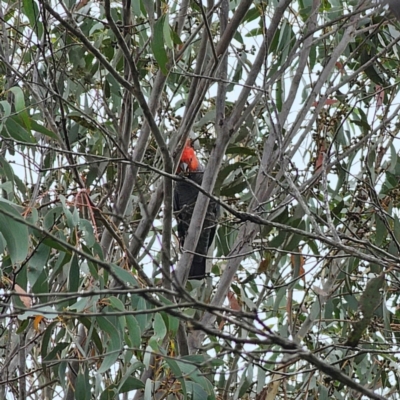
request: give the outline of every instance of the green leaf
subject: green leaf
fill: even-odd
[[[9,182],[5,182],[0,185],[0,189],[4,190],[7,194],[8,195],[10,195],[14,190],[14,188],[12,182],[8,181]]]
[[[24,313],[19,316],[19,319],[24,319],[34,317],[38,315],[41,315],[48,319],[53,319],[58,318],[59,314],[53,311],[55,310],[50,306],[43,306],[30,310],[24,311]]]
[[[141,337],[142,335],[140,327],[138,322],[134,316],[132,315],[128,315],[124,318],[126,318],[126,323],[128,331],[128,335],[130,340],[130,346],[136,348],[140,348],[141,344]]]
[[[104,24],[100,22],[98,22],[94,24],[91,28],[89,32],[89,36],[92,36],[94,32],[99,31],[103,31],[104,29]]]
[[[45,239],[44,239],[43,243],[51,248],[64,252],[70,254],[70,250],[65,247],[59,242],[56,241],[51,238],[47,238]]]
[[[319,393],[318,398],[320,400],[328,400],[330,398],[328,388],[324,387],[326,386],[319,385],[318,388]]]
[[[13,263],[18,263],[24,261],[27,256],[29,247],[29,235],[27,226],[22,223],[15,220],[10,216],[13,216],[17,219],[22,220],[21,215],[10,205],[0,198],[0,231],[5,239],[10,256]]]
[[[14,178],[15,180],[14,172],[11,166],[8,162],[4,157],[0,155],[0,175],[5,177],[10,184],[12,185],[12,190],[14,187]]]
[[[103,392],[101,394],[99,398],[99,400],[113,400],[116,398],[117,390],[117,386],[114,384],[110,384],[112,385],[107,386]]]
[[[377,214],[375,217],[376,229],[376,231],[375,244],[380,247],[386,237],[388,232],[385,224],[381,217]]]
[[[55,345],[55,347],[44,357],[43,361],[47,361],[48,362],[53,360],[56,359],[59,354],[66,348],[71,344],[67,342],[60,342]]]
[[[86,243],[86,244],[89,248],[93,247],[96,241],[96,239],[94,235],[93,225],[90,221],[82,219],[80,221],[80,226],[84,234],[84,239]]]
[[[179,319],[176,317],[172,316],[168,314],[168,329],[170,333],[174,335],[177,333],[179,325]]]
[[[36,122],[35,120],[31,119],[30,122],[32,130],[33,130],[42,134],[50,138],[58,141],[59,139],[57,135],[53,132]]]
[[[254,7],[248,10],[244,18],[244,22],[249,22],[254,20],[260,16],[260,10],[258,7]]]
[[[139,325],[140,330],[143,332],[147,329],[149,322],[149,314],[137,314],[136,319]],[[141,296],[139,299],[136,308],[133,303],[134,299],[132,296],[132,307],[133,309],[137,308],[137,310],[143,310],[143,311],[147,310],[147,303]]]
[[[53,329],[55,328],[58,323],[59,322],[53,322],[49,324],[49,325],[45,330],[43,334],[43,337],[40,350],[40,354],[43,360],[47,357],[50,344],[53,333]]]
[[[61,361],[59,364],[58,370],[58,374],[57,375],[61,386],[64,388],[66,387],[66,383],[67,375],[66,373],[67,367],[70,364],[66,361]],[[69,384],[69,381],[68,382]]]
[[[226,151],[226,154],[232,154],[244,156],[246,155],[251,156],[256,156],[257,154],[256,150],[252,148],[242,146],[238,146],[232,145],[228,147]]]
[[[87,339],[89,339],[93,342],[97,349],[99,353],[103,353],[103,344],[98,334],[98,333],[94,323],[93,325],[94,320],[93,319],[85,318],[81,318],[80,320],[85,327],[91,332],[91,336]]]
[[[68,279],[68,288],[70,292],[77,292],[79,288],[80,269],[77,256],[75,255],[74,254],[70,263]]]
[[[203,374],[196,365],[190,363],[192,362],[195,363],[200,360],[204,361],[204,357],[200,355],[200,359],[198,355],[194,356],[186,356],[181,358],[187,362],[184,362],[177,360],[179,367],[184,375],[186,375],[193,381],[197,383],[209,394],[214,392],[213,388],[209,380],[205,378]]]
[[[312,9],[312,0],[300,0],[299,3],[300,16],[302,17],[303,21],[306,21],[309,17],[309,15]]]
[[[143,363],[147,369],[148,367],[149,369],[151,358],[151,356],[153,352],[153,349],[149,346],[147,346],[143,356]]]
[[[349,346],[353,347],[357,346],[362,336],[369,325],[375,311],[380,304],[382,300],[382,296],[380,291],[385,281],[385,274],[382,273],[380,276],[372,278],[368,282],[359,302],[359,307],[362,313],[362,317],[357,321],[353,324],[353,328],[344,346]]]
[[[238,397],[242,399],[249,388],[251,384],[247,378],[247,376],[246,375],[242,375],[242,377],[241,381],[239,385],[240,385],[239,393]]]
[[[72,213],[69,208],[66,204],[66,200],[64,196],[60,195],[59,198],[62,204],[64,213],[66,217],[68,226],[72,229],[76,227],[78,225],[79,221],[79,216],[77,212],[77,211],[76,207]]]
[[[158,346],[162,341],[166,335],[167,333],[167,329],[164,321],[160,313],[156,313],[154,319],[153,325],[154,331],[154,335],[150,338],[149,343],[153,348],[155,351],[158,347]]]
[[[17,113],[19,113],[25,110],[25,105],[24,96],[23,92],[21,88],[17,86],[14,86],[9,89],[14,95],[14,106]]]
[[[107,300],[109,300],[111,307],[112,307],[119,311],[124,311],[125,309],[124,305],[121,300],[115,297],[116,296],[112,296]]]
[[[154,30],[154,37],[152,43],[152,50],[155,57],[163,74],[166,75],[168,74],[167,64],[168,60],[167,54],[164,45],[164,32],[165,14],[155,23]]]
[[[43,225],[45,230],[51,230],[56,223],[57,223],[59,218],[62,213],[63,209],[61,206],[56,206],[56,207],[49,209],[44,218]]]
[[[31,26],[35,31],[39,39],[43,38],[42,37],[43,31],[43,25],[40,21],[39,19],[39,15],[40,15],[38,7],[35,1],[33,0],[23,0],[23,10],[25,14],[28,18]]]
[[[114,365],[119,356],[119,354],[122,349],[122,343],[119,331],[118,331],[116,326],[111,323],[108,318],[104,317],[97,317],[97,321],[102,331],[103,335],[109,337],[109,342],[107,343],[106,352],[110,353],[105,356],[103,361],[97,373],[101,374],[105,372]]]
[[[252,37],[259,36],[263,34],[263,29],[259,27],[257,28],[252,29],[244,36],[248,37]]]
[[[192,394],[192,399],[201,400],[208,400],[208,393],[204,390],[202,386],[197,383],[192,382],[188,381],[186,384],[187,392]]]
[[[277,110],[280,111],[282,110],[282,107],[284,95],[283,93],[284,85],[282,85],[282,80],[278,80],[276,86],[276,102]]]
[[[35,250],[33,255],[29,261],[28,275],[28,279],[31,286],[35,286],[34,285],[45,267],[49,257],[51,248],[43,243],[41,243]]]
[[[19,86],[15,86],[9,89],[14,95],[14,106],[17,113],[22,123],[21,125],[23,125],[26,129],[30,130],[31,128],[30,119],[25,105],[24,94],[22,90]]]
[[[309,57],[311,69],[312,67],[313,69],[317,61],[317,51],[316,46],[311,46],[310,51]]]
[[[187,396],[186,385],[187,382],[182,378],[183,374],[182,370],[179,367],[178,363],[174,360],[170,358],[166,358],[165,360],[168,366],[170,367],[173,374],[181,384],[181,388],[182,392],[185,397]]]
[[[115,275],[123,282],[127,284],[129,284],[135,287],[138,287],[138,283],[130,271],[127,271],[121,268],[114,264],[110,264],[110,268]]]
[[[0,254],[1,254],[5,251],[7,243],[6,245],[6,243],[5,239],[1,233],[0,231]]]
[[[171,333],[176,334],[177,331],[179,326],[179,319],[176,317],[167,314],[167,321],[166,321],[168,324],[168,332]],[[161,295],[160,294],[159,298],[162,303],[166,305],[171,305],[173,304],[170,300],[165,297]]]
[[[4,100],[2,101],[0,101],[0,105],[2,108],[4,113],[3,118],[7,118],[11,113],[11,106],[9,102]]]
[[[141,16],[142,12],[141,11],[141,3],[143,3],[139,0],[133,0],[132,3],[133,16],[134,14],[137,18]]]
[[[170,49],[172,49],[174,48],[174,44],[172,39],[171,30],[169,23],[169,18],[168,13],[164,16],[163,34],[166,46]]]
[[[386,275],[382,274],[377,277],[375,277],[369,280],[363,293],[360,299],[360,308],[365,318],[372,317],[375,310],[379,305],[381,301],[382,297],[380,291],[385,281],[385,276]]]
[[[27,131],[23,125],[22,127],[21,122],[17,116],[14,116],[7,119],[2,131],[1,135],[7,138],[12,138],[18,141],[26,143],[36,143],[36,141],[30,132]]]
[[[394,226],[393,233],[395,237],[398,242],[400,241],[400,221],[397,215],[395,215],[394,218]]]
[[[78,400],[86,400],[91,398],[91,388],[89,376],[87,368],[83,367],[83,372],[80,370],[78,374],[76,382],[75,399]]]
[[[124,393],[135,390],[140,390],[145,388],[145,387],[144,383],[140,380],[134,377],[130,376],[131,377],[128,377],[124,383],[120,388],[119,393]]]
[[[173,41],[175,45],[179,45],[183,43],[182,42],[180,38],[176,32],[172,29],[170,27],[170,33]]]

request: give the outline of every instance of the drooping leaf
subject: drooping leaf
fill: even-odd
[[[97,372],[102,373],[109,370],[119,357],[119,353],[122,349],[122,343],[120,333],[117,329],[107,318],[103,317],[97,317],[97,321],[102,331],[103,336],[108,337],[108,342],[106,348],[107,355],[103,359],[102,363]]]
[[[4,124],[2,132],[0,132],[3,137],[15,139],[17,141],[25,143],[34,143],[36,142],[34,138],[30,132],[26,127],[22,125],[22,121],[16,116],[12,116],[7,119],[5,124]]]
[[[345,345],[353,347],[356,347],[369,324],[375,311],[379,305],[382,300],[382,296],[380,290],[384,283],[385,277],[384,273],[379,276],[373,278],[369,280],[365,289],[360,299],[359,304],[360,310],[362,314],[361,318],[353,324],[352,331],[348,337]]]
[[[152,41],[152,49],[154,56],[157,61],[162,72],[166,75],[168,74],[167,64],[168,62],[168,58],[167,53],[164,46],[165,41],[164,34],[165,15],[164,15],[155,22],[154,28],[154,37]]]
[[[41,38],[43,33],[43,25],[39,18],[40,14],[39,8],[34,0],[23,0],[23,10],[28,18],[31,26],[35,31],[36,32],[38,37]]]
[[[22,262],[27,256],[29,248],[29,243],[28,230],[27,226],[23,224],[23,220],[20,214],[10,205],[1,199],[0,200],[0,231],[7,244],[7,248],[14,263]]]

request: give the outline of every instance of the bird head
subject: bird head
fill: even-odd
[[[183,172],[193,172],[198,171],[199,166],[199,162],[192,146],[190,140],[188,140],[183,151],[180,161],[178,169],[178,173]]]

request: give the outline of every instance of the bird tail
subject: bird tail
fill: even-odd
[[[206,258],[202,256],[196,255],[194,255],[194,256],[190,270],[189,275],[189,279],[196,279],[200,280],[204,278],[205,277],[206,267]]]

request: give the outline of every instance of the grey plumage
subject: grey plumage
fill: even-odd
[[[214,201],[210,200],[203,226],[195,252],[197,253],[193,258],[189,273],[189,279],[200,279],[204,278],[206,270],[206,258],[200,255],[207,255],[209,249],[215,236],[217,220],[219,212],[219,206]],[[178,224],[178,234],[182,247],[186,237],[199,191],[192,185],[188,182],[182,181],[178,181],[175,186],[174,201],[174,209]],[[186,177],[201,186],[203,175],[203,168],[201,165],[196,172],[189,173]]]

